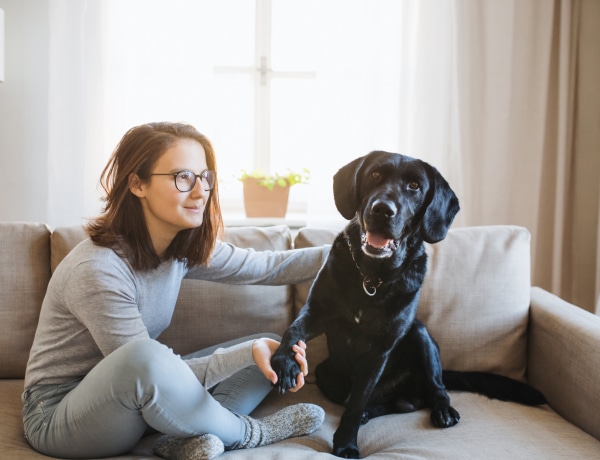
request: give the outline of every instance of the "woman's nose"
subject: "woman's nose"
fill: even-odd
[[[197,180],[190,192],[191,197],[199,197],[206,196],[206,197],[210,194],[210,190],[204,190],[202,186],[201,180]]]

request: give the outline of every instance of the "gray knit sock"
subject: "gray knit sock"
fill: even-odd
[[[271,415],[260,419],[256,419],[243,415],[239,415],[248,424],[247,436],[240,448],[253,448],[268,445],[288,438],[306,435],[311,433],[320,427],[324,419],[325,413],[323,409],[317,405],[304,403],[290,406],[289,406]]]
[[[210,460],[220,455],[225,451],[224,446],[220,438],[211,434],[204,434],[202,435],[186,438],[179,438],[167,435],[159,438],[154,445],[153,452],[157,455],[168,460]]]

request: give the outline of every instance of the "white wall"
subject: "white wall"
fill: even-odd
[[[48,11],[49,0],[0,0],[0,6],[5,12],[5,81],[0,84],[0,221],[47,221],[46,197],[48,185],[47,172],[47,151],[48,121],[47,116],[49,57],[48,48],[49,30]]]

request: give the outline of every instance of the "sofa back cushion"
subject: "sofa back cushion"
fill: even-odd
[[[288,286],[229,285],[197,280],[183,280],[180,292],[171,324],[158,339],[172,348],[175,352],[183,355],[225,341],[260,332],[271,332],[282,333],[293,318],[292,299],[292,289]],[[286,225],[267,227],[230,227],[225,229],[223,240],[245,248],[253,248],[257,250],[285,250],[291,248],[291,232]],[[87,236],[80,226],[58,227],[52,235],[52,268],[54,269],[72,248]]]
[[[40,308],[50,276],[50,231],[46,225],[35,223],[0,223],[0,260],[2,287],[0,293],[0,378],[23,378],[31,346],[37,325]]]
[[[171,324],[161,335],[160,341],[172,347],[174,351],[183,355],[226,341],[257,333],[270,332],[282,334],[293,319],[292,287],[287,286],[232,285],[198,280],[184,280]],[[239,247],[261,250],[285,250],[291,248],[292,238],[288,226],[274,226],[272,227],[226,227],[223,239]]]
[[[425,245],[429,258],[428,272],[422,288],[418,316],[426,325],[440,346],[443,366],[447,369],[496,372],[517,379],[524,379],[526,368],[526,340],[530,295],[530,234],[525,228],[511,226],[486,226],[451,229],[444,240],[434,245]],[[297,248],[333,242],[336,230],[308,229],[300,229],[295,241]],[[304,304],[310,283],[298,286],[295,306],[296,312]]]
[[[51,272],[53,273],[57,266],[72,249],[80,242],[87,238],[87,235],[82,226],[76,225],[68,226],[57,227],[51,235],[51,247],[50,264]]]

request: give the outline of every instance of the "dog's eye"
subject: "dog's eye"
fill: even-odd
[[[375,171],[373,171],[370,176],[372,180],[376,181],[380,181],[381,179],[381,174],[379,172]]]
[[[421,188],[419,183],[413,181],[408,183],[408,187],[410,190],[417,191]]]

